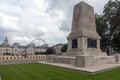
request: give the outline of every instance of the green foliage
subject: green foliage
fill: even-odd
[[[98,33],[101,37],[101,41],[100,45],[102,50],[105,50],[106,49],[106,45],[109,44],[105,41],[108,41],[108,38],[105,33],[106,33],[106,28],[107,26],[103,19],[103,15],[99,15],[97,14],[95,15],[96,23],[96,28]]]
[[[115,51],[120,52],[120,33],[119,33],[115,35],[113,39],[113,43],[114,45],[113,44]]]
[[[110,40],[111,38],[111,44],[114,44],[112,45],[111,46],[115,47],[113,48],[118,50],[116,51],[120,51],[120,46],[118,46],[120,41],[119,37],[120,35],[119,36],[120,32],[120,1],[116,0],[112,1],[114,0],[109,0],[108,2],[104,7],[103,15],[104,19],[105,23],[106,22],[108,29],[109,27],[109,33],[110,31],[109,36]]]
[[[115,1],[111,0],[107,1],[109,2],[104,6],[103,17],[104,15],[104,20],[109,27],[110,27],[110,36],[115,36],[113,35],[117,34],[118,31],[120,31],[120,1],[116,0]]]
[[[67,50],[68,44],[64,44],[61,49],[61,52],[66,52]]]
[[[98,33],[101,37],[101,48],[104,49],[108,46],[114,47],[116,49],[114,50],[120,51],[120,45],[119,47],[117,42],[120,42],[119,36],[120,32],[120,1],[116,0],[109,0],[108,3],[106,3],[105,7],[104,5],[103,15],[97,15],[96,13],[96,21],[97,31]]]
[[[107,26],[103,20],[103,15],[99,15],[97,14],[95,15],[96,21],[96,25],[98,34],[102,37],[104,37],[106,30],[106,26]]]

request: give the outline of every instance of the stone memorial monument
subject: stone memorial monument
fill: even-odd
[[[107,56],[106,53],[101,52],[100,45],[100,40],[101,38],[96,31],[96,28],[95,19],[93,7],[92,7],[84,2],[83,1],[74,6],[73,18],[72,23],[72,28],[70,33],[67,38],[68,40],[68,48],[67,52],[60,56],[48,56],[47,58],[47,62],[58,63],[62,63],[74,65],[78,67],[88,67],[101,63],[112,62],[116,61],[115,60],[113,56]]]
[[[74,9],[73,18],[72,24],[72,28],[71,32],[68,37],[68,47],[67,54],[65,55],[73,56],[88,55],[94,55],[99,54],[101,53],[100,46],[100,37],[96,31],[95,17],[94,14],[93,7],[91,7],[91,6],[87,4],[82,1],[83,2],[81,2],[76,5],[75,5]]]

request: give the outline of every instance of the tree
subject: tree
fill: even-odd
[[[98,33],[102,38],[105,34],[106,30],[106,25],[104,21],[103,20],[103,15],[101,15],[95,14],[96,24],[96,28]]]
[[[113,41],[113,46],[115,50],[115,51],[120,52],[120,32],[114,36]]]
[[[61,52],[66,52],[67,50],[67,48],[68,44],[64,44],[61,49]]]
[[[111,0],[107,1],[109,2],[104,6],[103,17],[104,15],[104,20],[110,29],[110,35],[113,36],[114,36],[114,34],[118,33],[116,32],[120,30],[120,1],[116,0],[115,1]]]
[[[118,43],[120,42],[119,36],[120,34],[120,1],[116,0],[109,0],[105,5],[104,7],[103,14],[101,15],[96,14],[96,25],[98,34],[101,36],[101,46],[102,50],[106,48],[107,47],[113,47],[118,51],[120,51],[120,47]]]
[[[107,31],[109,31],[109,38],[111,41],[111,46],[113,46],[113,47],[118,49],[119,52],[120,50],[120,45],[119,47],[117,42],[120,42],[119,36],[120,32],[120,1],[116,0],[112,1],[114,0],[109,0],[108,2],[104,7],[103,16],[103,20],[106,24],[108,29]]]
[[[101,37],[101,41],[100,46],[103,51],[106,49],[106,45],[108,44],[107,41],[108,41],[108,37],[106,35],[106,33],[105,35],[107,28],[106,30],[107,25],[105,23],[103,19],[103,15],[101,15],[95,14],[96,26],[97,31],[98,33]]]

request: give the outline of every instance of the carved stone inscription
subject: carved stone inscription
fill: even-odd
[[[78,46],[78,44],[77,39],[73,39],[72,42],[72,48],[77,48]]]
[[[88,39],[87,42],[88,48],[97,48],[97,40],[92,39]]]

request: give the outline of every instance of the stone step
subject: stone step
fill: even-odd
[[[94,63],[95,65],[100,64],[110,63],[114,63],[115,61],[115,57],[113,56],[96,56],[98,57],[94,57]]]

